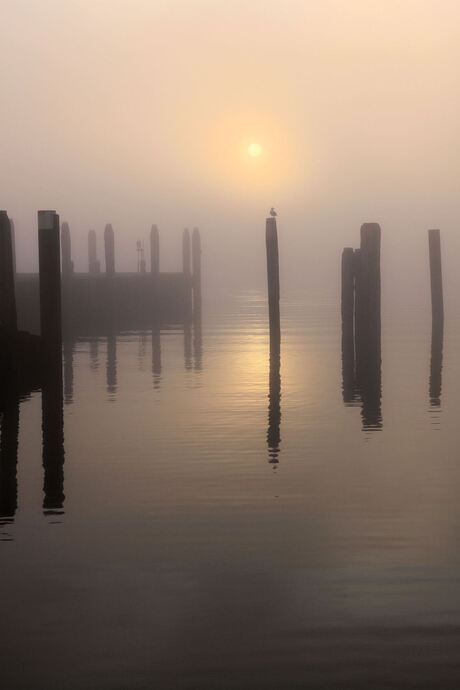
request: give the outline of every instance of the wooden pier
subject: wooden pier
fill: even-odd
[[[192,241],[187,230],[183,237],[183,271],[174,273],[160,272],[160,238],[157,226],[153,225],[150,236],[151,264],[149,272],[117,272],[115,234],[111,225],[107,223],[104,233],[105,272],[102,272],[97,255],[97,240],[95,232],[91,230],[88,236],[88,272],[76,273],[71,256],[71,233],[67,223],[63,223],[61,231],[62,313],[62,329],[64,334],[81,335],[103,334],[109,331],[147,329],[154,324],[182,324],[191,319],[193,312],[200,309],[201,299],[201,247],[199,229],[194,227]],[[40,299],[38,274],[28,273],[16,273],[16,303],[19,328],[35,334],[40,334]]]

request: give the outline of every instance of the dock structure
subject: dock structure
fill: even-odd
[[[69,225],[63,223],[61,232],[62,268],[62,331],[66,334],[89,335],[135,329],[150,328],[152,324],[180,324],[192,318],[192,314],[201,309],[201,240],[198,228],[194,228],[191,239],[188,232],[183,234],[182,255],[182,270],[174,273],[160,272],[160,235],[157,225],[152,225],[150,236],[151,271],[121,272],[116,270],[116,236],[112,224],[105,225],[104,238],[105,271],[101,271],[97,253],[97,235],[92,229],[88,235],[88,272],[80,273],[74,270],[71,254],[71,239]],[[37,274],[17,273],[16,278],[17,311],[20,328],[36,334],[40,333],[39,283]]]

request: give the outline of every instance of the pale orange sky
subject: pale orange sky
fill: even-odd
[[[161,227],[164,269],[179,268],[181,228],[198,224],[202,229],[208,279],[212,282],[240,264],[246,280],[263,274],[263,221],[271,204],[278,208],[282,258],[291,282],[336,280],[337,254],[344,245],[357,244],[360,222],[374,219],[382,224],[389,268],[397,277],[403,270],[399,254],[409,255],[415,241],[415,267],[425,259],[426,228],[440,226],[448,254],[460,260],[458,229],[460,214],[459,42],[460,2],[447,0],[345,0],[224,2],[216,0],[0,0],[2,34],[0,132],[0,203],[17,222],[19,268],[29,268],[34,261],[37,208],[56,208],[71,225],[77,270],[86,268],[86,232],[91,226],[100,232],[107,221],[115,226],[120,269],[135,266],[135,239],[146,236],[153,221]],[[246,156],[247,142],[260,142],[264,154],[256,161]]]

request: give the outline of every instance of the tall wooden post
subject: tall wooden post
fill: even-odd
[[[269,316],[270,338],[270,348],[271,354],[280,350],[280,309],[279,304],[280,296],[279,273],[279,258],[276,219],[271,217],[266,219],[266,243],[267,265],[268,293]]]
[[[88,234],[88,270],[90,274],[95,274],[99,273],[99,262],[97,259],[97,243],[96,234],[94,230],[90,230]]]
[[[56,361],[61,361],[61,288],[60,253],[59,216],[55,211],[38,211],[39,262],[40,304],[40,317],[42,341],[46,355]]]
[[[63,222],[61,228],[61,250],[62,254],[61,257],[62,275],[64,280],[68,279],[72,276],[73,270],[73,263],[71,257],[71,239],[69,226],[67,222]]]
[[[17,331],[17,320],[15,290],[15,280],[13,251],[10,221],[8,217],[7,212],[2,210],[0,213],[0,323],[9,335],[14,335]]]
[[[192,233],[191,248],[192,253],[193,293],[193,310],[196,315],[199,311],[201,314],[201,242],[199,229],[195,226]]]
[[[441,250],[440,229],[432,229],[428,231],[429,243],[430,276],[431,280],[432,319],[433,325],[439,327],[443,325],[444,321],[443,287],[442,280]]]
[[[158,227],[152,224],[150,236],[151,260],[151,272],[154,276],[158,276],[160,269],[160,258],[159,235]]]

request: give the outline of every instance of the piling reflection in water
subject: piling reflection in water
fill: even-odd
[[[281,438],[280,434],[281,408],[280,404],[281,400],[280,352],[279,342],[278,340],[278,346],[270,350],[269,394],[267,439],[269,462],[270,464],[277,465],[279,461],[280,447]]]
[[[115,334],[109,334],[107,337],[107,351],[106,370],[107,388],[107,392],[109,395],[109,399],[114,399],[117,391],[117,369],[116,348],[117,346]]]
[[[5,404],[2,415],[1,420],[0,461],[0,526],[12,522],[16,513],[17,505],[17,461],[18,445],[19,423],[19,398],[13,398]],[[9,538],[5,536],[0,536],[1,541]]]
[[[198,297],[194,305],[193,324],[193,350],[194,370],[199,373],[202,369],[202,322],[201,299]]]
[[[90,362],[90,366],[92,370],[97,370],[99,367],[99,353],[98,351],[99,341],[97,337],[93,337],[95,338],[90,339],[89,344]]]
[[[429,392],[430,406],[439,408],[441,404],[442,374],[443,352],[443,340],[444,332],[443,323],[433,324],[432,330],[431,349],[430,374],[429,383]]]
[[[162,366],[161,359],[161,343],[160,330],[157,326],[152,329],[152,364],[153,386],[154,389],[160,389],[161,379]]]
[[[65,496],[64,491],[64,425],[62,369],[60,361],[58,366],[53,366],[48,373],[47,379],[42,388],[42,431],[44,479],[43,489],[44,493],[43,509],[45,514],[62,514]]]
[[[192,329],[190,323],[184,323],[184,366],[187,371],[192,371]]]
[[[73,364],[75,345],[75,341],[71,339],[65,339],[63,345],[64,373],[64,400],[65,404],[72,404],[73,400],[73,385],[74,381],[73,370],[74,369]]]

